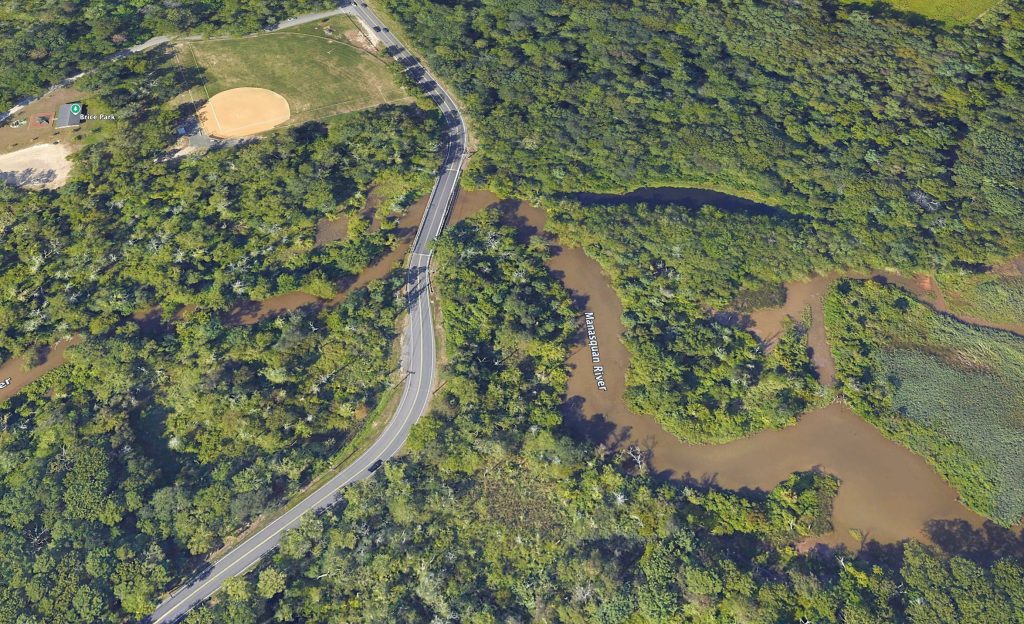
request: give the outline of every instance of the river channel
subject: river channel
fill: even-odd
[[[339,292],[331,299],[322,299],[304,292],[296,291],[274,296],[262,301],[250,301],[238,305],[224,314],[225,323],[250,325],[264,319],[306,306],[321,308],[336,305],[345,299],[349,293],[373,280],[383,278],[403,259],[413,240],[427,203],[427,197],[423,197],[410,206],[392,231],[398,240],[394,248],[359,274],[342,280],[337,286]],[[80,336],[74,336],[45,349],[40,355],[40,364],[26,369],[24,358],[13,358],[0,365],[0,402],[16,394],[22,389],[65,362],[67,348],[82,341]],[[332,220],[322,220],[318,225],[316,244],[321,245],[343,239],[347,233],[347,217]],[[132,315],[133,320],[146,334],[155,335],[167,330],[158,308],[141,310]],[[372,192],[363,213],[366,218],[374,214],[378,203]],[[380,222],[375,218],[370,228],[373,232],[380,228]],[[189,314],[190,307],[177,312],[176,318]]]
[[[547,215],[530,204],[501,200],[488,192],[463,192],[453,207],[452,224],[490,205],[499,205],[508,218],[517,224],[523,237],[541,234],[553,244],[549,267],[571,292],[581,329],[569,360],[570,377],[564,413],[566,424],[576,437],[614,449],[634,445],[650,452],[650,468],[662,477],[691,479],[731,489],[769,490],[793,472],[817,468],[835,475],[842,481],[833,511],[834,532],[816,539],[818,543],[858,548],[865,540],[889,543],[911,538],[933,542],[935,522],[954,521],[954,526],[979,528],[987,522],[958,502],[956,493],[923,459],[887,439],[843,404],[837,403],[804,415],[798,424],[779,431],[767,431],[725,445],[687,445],[662,429],[652,418],[631,412],[624,399],[625,376],[630,356],[622,341],[622,306],[605,273],[581,249],[560,247],[555,239],[542,231]],[[800,317],[805,309],[811,309],[810,343],[822,380],[830,382],[834,369],[821,321],[821,298],[837,275],[829,275],[787,285],[787,300],[782,307],[755,311],[744,321],[769,345],[787,316]],[[387,273],[404,256],[426,203],[421,199],[398,224],[399,245],[356,278],[344,283],[334,301],[324,301],[303,293],[290,293],[239,307],[227,314],[231,322],[248,323],[306,305],[328,306],[343,299],[350,290]],[[0,390],[0,402],[64,361],[64,349],[75,340],[50,348],[43,364],[25,372],[17,359],[0,366],[0,382],[10,375],[18,379]],[[892,274],[862,275],[896,282],[941,311],[945,309],[941,294],[929,278],[909,279]],[[599,388],[584,318],[591,312],[593,336],[599,346],[603,389]],[[320,240],[344,237],[344,227],[337,222],[322,227]]]
[[[650,452],[650,468],[662,477],[690,479],[731,489],[769,490],[794,472],[817,468],[838,476],[842,483],[833,510],[833,532],[812,541],[828,545],[842,544],[854,549],[869,541],[891,543],[910,538],[933,542],[931,528],[951,520],[955,526],[981,528],[987,521],[961,504],[956,493],[922,458],[886,438],[841,402],[804,415],[797,424],[779,431],[767,431],[724,445],[687,445],[662,429],[653,418],[631,412],[624,399],[625,376],[630,356],[622,341],[622,307],[616,294],[600,266],[579,248],[564,248],[543,231],[546,213],[528,204],[504,201],[486,192],[462,192],[452,215],[459,220],[488,205],[498,204],[525,236],[540,234],[551,240],[554,252],[548,266],[571,292],[582,329],[569,359],[570,377],[564,417],[574,436],[615,449],[633,445]],[[832,275],[790,285],[785,306],[751,314],[752,329],[764,340],[771,340],[787,314],[799,318],[806,307],[813,308],[812,347],[824,380],[832,377],[831,357],[820,320],[822,294],[837,276]],[[584,319],[587,312],[592,313],[606,391],[598,387]],[[935,299],[928,283],[882,274],[877,277],[897,281],[931,304]]]

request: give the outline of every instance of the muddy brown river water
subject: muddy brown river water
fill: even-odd
[[[631,412],[623,397],[629,354],[620,339],[623,332],[621,304],[602,268],[580,249],[560,247],[543,229],[545,212],[522,202],[502,201],[488,192],[461,192],[453,209],[452,224],[487,206],[499,204],[525,237],[538,234],[549,238],[555,252],[548,265],[570,291],[583,328],[584,313],[592,312],[606,390],[599,390],[585,331],[581,331],[568,363],[571,369],[565,413],[566,423],[575,436],[614,448],[635,445],[650,452],[650,469],[667,478],[688,478],[732,489],[770,489],[794,472],[819,467],[842,480],[833,511],[834,532],[815,540],[819,543],[857,548],[863,540],[889,543],[911,538],[934,542],[928,526],[944,520],[962,521],[962,527],[992,526],[958,502],[956,494],[923,459],[889,440],[839,402],[804,415],[798,424],[779,431],[768,431],[724,445],[706,446],[685,444],[663,430],[652,418]],[[769,344],[787,316],[799,317],[810,306],[812,318],[810,341],[823,380],[830,381],[834,370],[821,319],[821,298],[837,274],[788,285],[787,301],[782,307],[751,313],[752,331]],[[340,301],[352,289],[384,275],[404,256],[425,204],[423,200],[410,209],[397,228],[402,244],[344,287],[334,302]],[[332,304],[302,293],[290,293],[234,310],[233,321],[247,323],[305,305]],[[0,370],[0,382],[15,373],[20,383],[0,390],[0,401],[61,363],[67,342],[52,349],[43,365],[24,372],[19,361],[7,362]],[[940,310],[945,309],[941,294],[932,281],[882,274],[883,278],[900,284]],[[342,237],[341,224],[334,224],[329,237]]]
[[[65,352],[67,348],[80,342],[81,338],[77,335],[68,339],[59,341],[51,347],[47,348],[43,354],[41,363],[34,367],[26,369],[26,363],[24,358],[12,358],[0,366],[0,402],[18,393],[21,389],[40,378],[48,372],[62,365],[65,360]]]
[[[770,489],[794,472],[819,468],[837,476],[842,481],[833,512],[834,531],[813,541],[858,548],[863,541],[894,542],[909,538],[931,541],[927,528],[935,521],[961,521],[977,529],[987,521],[958,502],[957,493],[920,457],[886,438],[841,402],[804,415],[798,424],[779,431],[768,431],[724,445],[689,445],[663,430],[653,418],[633,413],[623,398],[629,353],[620,339],[623,332],[621,303],[601,267],[580,249],[561,247],[551,238],[555,253],[548,265],[571,292],[583,328],[585,312],[592,312],[607,391],[597,386],[585,330],[581,332],[568,363],[571,370],[565,414],[567,424],[577,437],[619,448],[631,445],[650,451],[650,469],[668,478],[687,478],[732,489]],[[831,357],[821,325],[821,297],[836,275],[790,285],[788,301],[781,308],[753,313],[754,329],[764,340],[778,332],[787,313],[798,318],[809,304],[814,316],[812,346],[825,375],[832,376]],[[486,206],[499,203],[526,236],[543,233],[544,211],[524,203],[501,201],[491,193],[461,193],[453,215],[459,220]],[[934,299],[925,283],[887,275],[931,303]]]
[[[427,203],[427,197],[423,197],[410,206],[393,231],[398,240],[394,248],[359,274],[338,283],[338,294],[333,299],[325,300],[303,292],[286,293],[263,300],[244,303],[225,313],[224,318],[226,323],[250,325],[269,317],[279,315],[304,306],[327,307],[339,304],[354,290],[376,279],[383,278],[401,262],[412,242]],[[14,358],[0,365],[0,403],[51,371],[64,364],[66,348],[82,341],[80,336],[75,336],[46,349],[42,356],[42,362],[33,368],[26,368],[24,358]],[[318,245],[343,239],[347,232],[347,219],[343,217],[333,220],[323,220],[319,223],[316,241]],[[166,330],[160,315],[160,309],[137,311],[132,318],[145,331],[155,334]],[[372,193],[364,214],[369,217],[377,204]],[[176,314],[177,319],[188,314],[192,307],[187,307]],[[370,229],[380,229],[380,222],[375,220]]]

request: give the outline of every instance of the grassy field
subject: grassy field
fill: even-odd
[[[196,100],[203,100],[222,91],[239,87],[258,87],[272,90],[284,96],[290,106],[293,124],[404,100],[409,96],[394,80],[390,69],[382,58],[357,47],[351,20],[346,16],[338,16],[328,21],[300,26],[282,31],[238,38],[189,42],[182,46],[180,57],[183,66],[200,66],[205,70],[206,80],[204,87],[192,90]]]
[[[975,317],[989,322],[1003,324],[1014,330],[1020,329],[1024,330],[1024,275],[1005,274],[994,272],[977,274],[944,274],[938,276],[943,291],[946,295],[946,303],[951,312],[958,315]]]
[[[972,21],[991,8],[999,4],[1003,0],[888,0],[889,4],[899,10],[919,14],[932,19],[952,24],[965,24]]]
[[[846,281],[832,290],[826,300],[826,318],[841,387],[851,405],[886,434],[929,460],[973,509],[1005,525],[1016,524],[1024,513],[1024,338],[1006,332],[969,325],[937,313],[898,288],[867,282]]]

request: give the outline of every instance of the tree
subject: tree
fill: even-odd
[[[269,599],[284,591],[286,587],[286,575],[281,571],[271,566],[260,571],[257,586],[257,592],[261,597]]]

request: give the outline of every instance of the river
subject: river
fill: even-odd
[[[382,278],[401,264],[413,240],[427,203],[427,197],[423,197],[410,206],[392,231],[399,240],[394,248],[359,274],[342,280],[338,285],[338,293],[331,299],[325,300],[304,292],[295,291],[274,296],[262,301],[250,301],[238,305],[224,314],[225,323],[250,325],[264,319],[306,306],[329,307],[341,302],[353,291],[373,280]],[[7,383],[0,388],[0,403],[51,371],[63,365],[66,360],[66,348],[82,341],[80,336],[75,336],[45,349],[40,355],[41,363],[31,368],[26,368],[24,358],[13,358],[0,365],[0,384]],[[322,220],[318,225],[317,246],[345,238],[347,231],[347,218],[341,217],[334,220]],[[157,335],[168,329],[162,320],[159,308],[137,311],[131,318],[147,335]],[[375,213],[376,201],[372,192],[363,215],[368,216]],[[191,308],[187,307],[176,314],[177,318],[187,315]],[[375,219],[371,226],[371,232],[379,229],[380,223]]]
[[[686,478],[731,489],[769,490],[794,472],[817,468],[838,476],[842,483],[833,510],[834,531],[812,542],[858,548],[865,540],[891,543],[910,538],[933,542],[930,527],[943,521],[961,522],[980,529],[987,521],[961,504],[955,491],[922,458],[890,440],[840,402],[804,415],[797,424],[779,431],[767,431],[725,445],[687,445],[662,429],[653,418],[631,412],[624,399],[625,376],[630,356],[620,338],[623,332],[621,303],[600,266],[579,248],[564,248],[543,231],[545,212],[528,204],[500,200],[486,192],[462,192],[453,213],[460,220],[487,205],[500,204],[508,217],[520,227],[524,237],[541,233],[551,241],[554,252],[548,266],[570,291],[583,329],[585,312],[593,312],[606,391],[597,386],[585,330],[580,332],[569,360],[570,377],[564,413],[566,424],[576,437],[615,449],[633,445],[650,452],[650,468],[664,478]],[[756,331],[767,338],[778,331],[786,314],[800,315],[806,306],[819,301],[816,314],[820,315],[820,296],[837,276],[828,276],[790,285],[786,305],[750,315]],[[817,363],[832,362],[820,321],[811,326]],[[888,275],[928,299],[924,283]],[[831,377],[833,368],[821,372]]]
[[[833,532],[812,541],[858,548],[864,540],[889,543],[911,538],[933,542],[933,523],[947,520],[978,529],[987,522],[958,502],[956,492],[921,458],[885,437],[840,402],[804,415],[796,425],[777,431],[767,431],[724,445],[689,445],[664,431],[652,418],[634,413],[626,405],[623,394],[630,355],[620,339],[623,332],[621,304],[606,275],[581,249],[560,247],[555,239],[543,232],[545,213],[529,204],[505,200],[484,192],[462,192],[453,208],[452,224],[496,203],[519,228],[523,238],[539,234],[549,239],[554,253],[548,266],[570,291],[582,326],[568,363],[571,372],[564,412],[567,427],[578,437],[614,449],[633,445],[650,452],[650,468],[662,478],[687,478],[731,489],[770,489],[793,472],[818,468],[837,476],[842,482],[833,510]],[[787,285],[787,302],[781,307],[750,313],[751,330],[770,343],[787,315],[799,317],[808,306],[813,310],[810,342],[822,379],[829,382],[834,371],[821,320],[821,297],[838,275],[829,275]],[[306,305],[329,305],[341,301],[350,290],[387,274],[404,256],[426,203],[422,199],[402,218],[397,231],[402,241],[395,249],[344,286],[334,301],[324,301],[303,293],[290,293],[237,308],[228,315],[233,322],[248,323]],[[53,348],[42,365],[24,372],[20,361],[9,361],[0,368],[0,380],[16,374],[18,383],[0,390],[0,401],[62,363],[67,342]],[[904,278],[893,274],[874,275],[898,283],[942,311],[945,304],[933,280]],[[603,391],[598,386],[583,320],[586,312],[592,313],[601,358]],[[329,237],[343,236],[340,224],[331,224]]]

